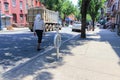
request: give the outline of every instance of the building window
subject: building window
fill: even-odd
[[[23,14],[20,14],[20,20],[23,21]]]
[[[12,0],[12,6],[16,6],[16,0]]]
[[[35,4],[36,6],[37,4],[37,0]]]
[[[6,11],[10,10],[8,9],[9,7],[9,3],[5,2],[4,3],[5,12]]]
[[[22,11],[23,7],[23,3],[24,2],[20,1],[20,8]]]
[[[13,14],[13,22],[17,23],[17,15],[15,14]]]
[[[28,2],[26,5],[26,9],[30,8],[29,7]]]
[[[33,0],[31,0],[31,5],[29,6],[33,7]]]

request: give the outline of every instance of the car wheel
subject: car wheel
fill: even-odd
[[[75,31],[73,28],[72,31]]]

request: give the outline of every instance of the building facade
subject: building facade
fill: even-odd
[[[117,34],[120,35],[120,0],[107,0],[107,5],[106,16],[111,18],[113,23],[115,23],[116,24]]]
[[[1,19],[2,27],[5,27],[11,24],[12,19],[10,18],[12,17],[11,10],[9,10],[9,1],[5,0],[0,0],[0,5],[1,15]]]
[[[1,12],[1,18],[3,19],[1,19],[3,27],[6,27],[13,24],[17,26],[18,27],[22,26],[26,26],[27,24],[26,20],[27,18],[27,9],[31,7],[37,7],[41,6],[41,2],[40,4],[39,0],[0,0],[0,4],[1,4],[0,8]]]
[[[39,0],[26,0],[26,3],[27,7],[31,8],[32,7],[38,7],[42,5]]]
[[[13,25],[14,23],[18,25],[19,26],[25,26],[26,24],[26,19],[25,8],[26,10],[25,6],[26,8],[25,0],[10,0],[10,7],[9,7],[11,11],[10,15],[11,13],[12,15],[12,21]]]
[[[116,19],[117,29],[117,33],[120,37],[120,1],[118,1],[118,9],[116,13]]]

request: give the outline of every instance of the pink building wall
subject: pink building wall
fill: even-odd
[[[16,5],[14,7],[12,4],[12,0],[10,0],[10,5],[11,13],[13,16],[13,23],[18,23],[18,25],[25,26],[26,24],[26,16],[25,12],[26,8],[24,7],[26,7],[26,3],[25,0],[16,0]],[[23,5],[22,4],[22,9],[20,9],[20,1],[21,1]],[[15,17],[15,15],[16,15],[16,16]],[[22,17],[22,18],[21,19],[21,17]]]
[[[12,24],[17,23],[18,26],[25,26],[26,25],[26,16],[25,16],[26,14],[25,14],[25,7],[27,6],[25,4],[26,3],[25,0],[16,0],[16,3],[14,7],[12,3],[12,0],[0,0],[1,1],[1,12],[2,12],[2,14],[7,15],[12,17],[10,17],[11,18],[10,20],[11,20],[11,22]],[[5,10],[5,3],[8,3],[8,10]],[[20,9],[20,1],[22,2],[23,5],[22,5],[22,9]],[[21,19],[20,15],[24,18]],[[16,15],[16,18],[15,17],[14,15]],[[15,20],[16,19],[16,20]]]
[[[9,4],[10,0],[0,0],[1,6],[1,10],[2,14],[10,14],[10,10],[6,11],[4,7],[4,3],[7,2],[8,2]]]
[[[32,7],[38,7],[42,5],[39,0],[26,0],[27,5],[28,3],[29,8]]]
[[[33,7],[37,7],[41,6],[41,3],[39,1],[35,0],[16,0],[16,2],[14,6],[13,7],[13,2],[12,1],[14,0],[0,0],[1,6],[1,10],[2,14],[9,16],[10,16],[10,20],[13,25],[14,23],[18,25],[19,26],[26,26],[27,22],[26,23],[27,10],[27,5],[28,7],[28,8]],[[4,3],[8,3],[9,5],[8,6],[8,10],[5,10],[4,4],[5,5]],[[20,2],[22,2],[22,9],[20,9]]]
[[[10,5],[9,4],[7,11],[5,8],[4,3],[8,3],[8,5],[10,0],[0,0],[0,5],[1,3],[0,7],[1,13],[2,17],[1,15],[2,19],[1,17],[2,22],[2,26],[4,27],[8,26],[7,22],[8,24],[8,21],[10,26],[12,21],[12,16],[10,8],[9,10]],[[8,17],[10,18],[5,18]]]

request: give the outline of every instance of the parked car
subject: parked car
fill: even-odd
[[[81,30],[81,22],[74,22],[72,26],[72,31],[80,32]]]
[[[95,24],[98,28],[101,24],[96,22]]]

